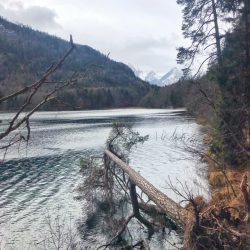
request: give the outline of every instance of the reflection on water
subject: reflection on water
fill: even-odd
[[[55,214],[58,209],[71,220],[75,226],[85,228],[83,224],[86,218],[86,211],[84,211],[84,202],[74,201],[75,189],[81,180],[81,175],[79,171],[79,159],[87,154],[101,154],[112,123],[119,122],[133,123],[135,128],[143,135],[149,135],[149,140],[133,150],[130,156],[130,164],[138,170],[145,177],[155,185],[174,199],[178,201],[177,197],[166,188],[166,181],[169,176],[172,180],[177,178],[181,181],[186,182],[194,190],[206,195],[207,184],[204,177],[199,174],[197,170],[201,163],[172,140],[168,139],[174,134],[187,137],[192,136],[198,140],[201,138],[200,128],[191,117],[187,116],[184,111],[180,110],[124,109],[120,110],[87,111],[79,112],[38,112],[33,118],[31,124],[32,136],[27,149],[25,144],[18,149],[14,148],[8,152],[6,161],[0,165],[0,244],[7,246],[13,244],[19,248],[39,236],[44,229],[44,220],[48,214]],[[97,233],[97,229],[87,233],[92,237],[83,237],[83,242],[85,246],[102,244],[106,239]],[[7,113],[0,115],[1,124],[0,129],[4,129],[12,114]],[[200,185],[197,190],[197,183]]]

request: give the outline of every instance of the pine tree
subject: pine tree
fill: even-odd
[[[177,57],[177,61],[183,64],[188,62],[186,70],[190,69],[198,53],[209,48],[209,52],[208,56],[201,64],[199,70],[206,61],[210,62],[207,73],[205,77],[210,83],[214,82],[218,84],[218,99],[210,101],[209,94],[204,91],[201,86],[204,79],[201,78],[197,81],[193,81],[197,84],[200,91],[215,112],[217,123],[216,130],[219,132],[217,137],[221,146],[220,151],[224,153],[230,161],[236,162],[241,159],[250,157],[250,66],[250,41],[250,4],[249,0],[177,0],[177,3],[183,6],[183,24],[182,28],[184,37],[191,40],[191,45],[187,48],[179,48],[179,52]],[[219,26],[229,21],[231,22],[231,28],[222,34]]]
[[[200,66],[201,66],[208,60],[216,58],[220,66],[222,62],[221,51],[221,43],[222,35],[220,34],[219,21],[219,17],[221,14],[221,0],[177,0],[178,4],[183,6],[183,20],[182,29],[184,37],[191,40],[191,45],[187,48],[182,47],[178,48],[177,62],[181,64],[188,63],[186,69],[184,69],[184,73],[188,73],[195,59],[196,55],[203,50],[204,51],[208,49],[210,50],[209,56],[206,58]]]
[[[247,153],[249,159],[250,154],[250,81],[250,4],[249,0],[223,0],[222,2],[224,9],[222,10],[228,14],[233,13],[233,18],[230,19],[233,21],[233,31],[226,36],[223,54],[223,69],[222,71],[224,75],[223,80],[219,82],[223,95],[223,106],[221,107],[224,118],[228,123],[244,148],[242,153]],[[231,138],[229,136],[229,144],[233,145]]]
[[[241,32],[243,36],[241,37],[242,47],[244,48],[245,52],[245,57],[244,64],[245,62],[245,67],[249,67],[250,61],[250,47],[249,49],[250,41],[250,4],[249,0],[220,0],[221,6],[221,8],[224,13],[228,14],[232,13],[232,14],[228,20],[229,21],[233,22],[236,29],[242,28]]]

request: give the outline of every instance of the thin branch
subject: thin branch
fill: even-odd
[[[193,78],[195,79],[199,73],[202,67],[205,63],[206,62],[214,56],[217,54],[215,53],[212,54],[203,61],[199,67]]]
[[[106,249],[106,248],[112,244],[114,240],[118,238],[125,230],[127,226],[130,221],[134,216],[134,214],[131,214],[126,220],[122,227],[118,231],[114,237],[107,243],[98,247],[97,250],[101,249],[102,248]]]

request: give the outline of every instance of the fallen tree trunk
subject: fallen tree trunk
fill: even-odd
[[[190,224],[190,219],[193,219],[193,215],[174,201],[159,190],[155,187],[137,172],[111,152],[109,150],[105,150],[105,154],[114,162],[116,163],[118,167],[122,169],[126,174],[128,174],[130,180],[144,192],[149,198],[152,201],[171,219],[177,223],[180,227],[185,228],[185,227],[189,222]]]

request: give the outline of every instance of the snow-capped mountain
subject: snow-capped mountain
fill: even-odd
[[[154,71],[150,71],[145,77],[144,80],[152,84],[157,85],[158,85],[159,77]]]
[[[163,87],[163,86],[170,85],[176,82],[183,76],[183,72],[179,69],[176,67],[173,68],[165,74],[163,76],[159,75],[153,71],[150,71],[150,72],[146,74],[141,70],[137,69],[134,67],[130,65],[130,67],[134,72],[136,76],[154,85],[160,86]]]
[[[145,79],[145,72],[143,72],[143,71],[139,69],[134,67],[133,65],[129,64],[128,65],[133,71],[136,77],[137,77],[143,80]]]
[[[183,72],[179,69],[175,67],[176,68],[173,68],[168,72],[160,78],[157,85],[160,86],[164,86],[172,84],[176,82],[183,76]]]

